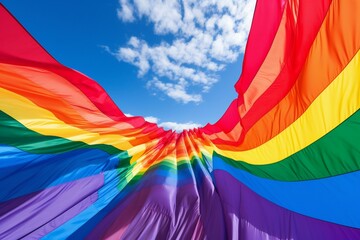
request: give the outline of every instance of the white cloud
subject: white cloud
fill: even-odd
[[[146,116],[148,117],[144,117],[144,120],[148,122],[157,124],[159,127],[163,127],[165,129],[171,129],[177,132],[180,132],[186,129],[191,129],[198,128],[202,126],[201,124],[195,123],[190,121],[190,122],[181,123],[168,121],[169,122],[161,122],[159,118],[152,116]],[[130,117],[134,117],[134,115],[127,113],[125,113],[125,116]]]
[[[176,33],[179,27],[177,22],[181,22],[181,8],[180,3],[176,0],[134,0],[133,3],[135,9],[137,9],[138,15],[139,17],[143,17],[147,18],[150,22],[154,23],[154,28],[155,32],[159,34],[172,33]]]
[[[196,123],[190,122],[183,123],[171,122],[163,122],[157,125],[166,129],[171,129],[177,132],[180,132],[186,129],[192,129],[201,127],[201,125]]]
[[[159,119],[155,117],[151,116],[147,116],[149,117],[144,117],[145,121],[152,123],[158,123]]]
[[[117,14],[120,19],[125,22],[132,22],[136,19],[135,18],[133,14],[133,10],[134,11],[132,6],[128,0],[120,0],[119,3],[120,3],[120,7],[117,11]]]
[[[159,119],[155,117],[150,116],[143,118],[148,122],[154,123],[156,124],[160,127],[162,127],[167,130],[171,129],[177,132],[182,132],[183,130],[187,130],[201,127],[201,124],[195,123],[190,121],[190,122],[181,123],[175,122],[170,122],[172,121],[166,122],[159,122]]]
[[[185,91],[186,86],[187,84],[185,80],[184,79],[180,79],[180,80],[177,84],[171,83],[165,83],[160,81],[156,78],[152,79],[154,80],[148,82],[147,87],[150,88],[152,87],[164,92],[166,95],[175,100],[187,104],[185,103],[193,102],[198,103],[202,101],[202,99],[201,95],[197,94],[190,94]]]
[[[160,36],[161,40],[155,44],[150,44],[143,39],[133,36],[129,39],[128,43],[112,53],[119,60],[132,64],[138,68],[138,76],[150,79],[157,79],[156,81],[150,80],[148,84],[151,88],[159,90],[169,97],[177,101],[185,103],[193,102],[197,103],[201,101],[201,95],[210,89],[218,80],[217,73],[225,68],[226,64],[236,61],[240,54],[244,51],[256,0],[224,0],[220,1],[208,0],[199,1],[193,0],[119,0],[120,5],[118,12],[119,19],[125,22],[129,22],[144,19],[153,25],[155,34]],[[188,90],[197,85],[198,92],[190,94]],[[165,34],[166,38],[161,38]]]

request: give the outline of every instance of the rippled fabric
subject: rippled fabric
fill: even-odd
[[[256,239],[360,239],[360,89],[360,2],[356,0],[258,0],[244,58],[243,71],[235,86],[238,94],[218,122],[199,128],[178,133],[160,128],[140,117],[126,117],[99,85],[81,73],[63,66],[41,47],[4,7],[0,8],[0,239]]]

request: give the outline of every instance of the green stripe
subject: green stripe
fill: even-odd
[[[103,144],[99,144],[89,145],[83,142],[79,141],[73,141],[59,137],[42,135],[38,133],[27,128],[16,120],[0,110],[0,144],[10,145],[19,149],[30,153],[39,154],[51,154],[65,152],[83,148],[98,149],[102,150],[112,155],[126,153],[112,146]]]
[[[360,111],[357,112],[324,136],[307,147],[277,163],[262,165],[254,165],[239,161],[235,161],[215,153],[213,154],[233,166],[247,171],[260,177],[284,181],[296,181],[316,179],[338,175],[360,170]]]

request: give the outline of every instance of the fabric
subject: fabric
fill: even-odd
[[[217,123],[179,133],[163,129],[141,117],[126,117],[99,84],[86,76],[59,63],[22,27],[1,4],[0,11],[0,239],[254,239],[360,239],[360,75],[360,0],[258,0],[244,58],[243,71],[235,86],[238,96],[234,99]]]

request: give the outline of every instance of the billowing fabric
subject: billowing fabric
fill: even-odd
[[[84,75],[60,64],[36,42],[2,5],[0,9],[0,239],[261,239],[360,239],[360,20],[360,0],[258,0],[244,58],[243,71],[235,86],[238,94],[219,121],[201,128],[176,133],[147,122],[141,117],[126,117],[99,85]]]

